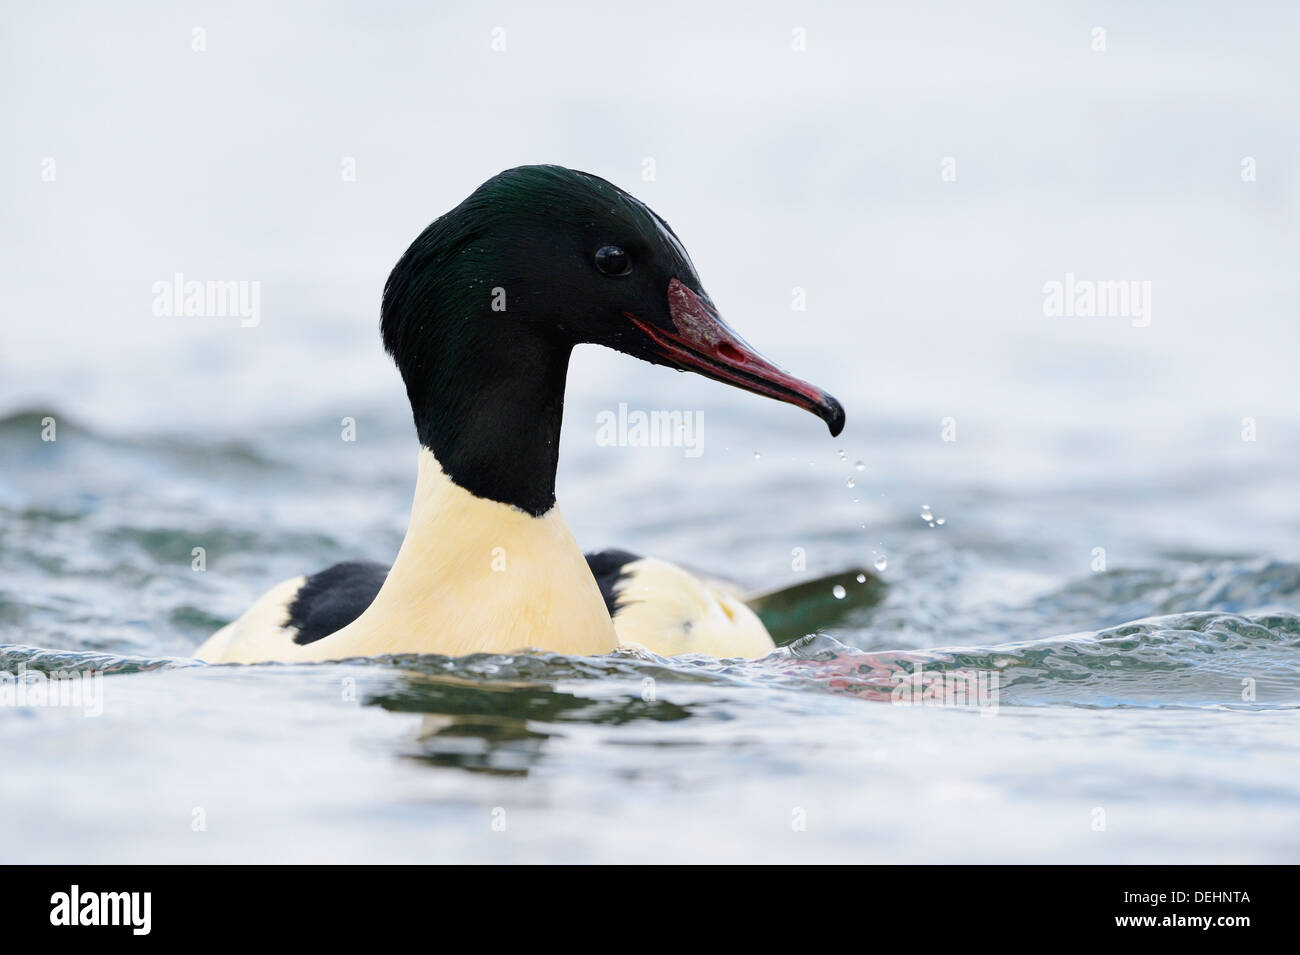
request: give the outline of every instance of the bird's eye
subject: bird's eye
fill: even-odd
[[[630,258],[624,250],[616,246],[607,245],[598,249],[595,255],[595,265],[603,273],[609,276],[620,276],[628,274],[631,270]]]

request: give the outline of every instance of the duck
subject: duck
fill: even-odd
[[[383,289],[380,320],[382,343],[403,378],[419,443],[417,480],[408,527],[393,564],[352,560],[280,583],[204,642],[194,656],[209,663],[313,662],[409,654],[462,655],[527,651],[596,656],[630,646],[664,656],[699,653],[721,658],[759,658],[775,649],[772,637],[736,587],[665,560],[615,549],[584,554],[556,504],[555,487],[567,370],[574,347],[593,343],[654,364],[698,375],[807,410],[822,419],[834,437],[844,428],[845,412],[834,396],[767,361],[724,322],[678,236],[664,219],[626,191],[595,175],[555,165],[525,165],[500,172],[423,230],[397,262]]]

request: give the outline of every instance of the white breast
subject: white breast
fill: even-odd
[[[450,480],[430,451],[422,448],[416,493],[408,532],[384,585],[368,609],[343,630],[301,647],[283,627],[287,620],[286,599],[293,600],[289,581],[273,590],[242,618],[212,637],[199,651],[199,658],[213,662],[310,661],[404,653],[466,654],[480,652],[507,652],[528,648],[575,654],[599,654],[613,650],[617,643],[613,625],[589,567],[557,506],[541,517],[473,495]]]

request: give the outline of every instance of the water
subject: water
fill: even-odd
[[[813,572],[861,563],[879,538],[888,539],[887,596],[839,628],[750,663],[646,656],[418,658],[310,666],[206,667],[185,654],[270,582],[346,556],[389,557],[400,539],[415,449],[398,413],[365,415],[367,441],[345,447],[316,420],[254,432],[245,442],[102,433],[64,417],[54,444],[39,441],[42,414],[16,413],[0,421],[0,450],[7,464],[0,515],[0,614],[5,642],[0,671],[105,669],[102,716],[42,707],[0,710],[0,734],[23,763],[0,781],[9,860],[707,860],[1291,860],[1300,846],[1296,819],[1300,653],[1300,564],[1249,554],[1128,550],[1124,565],[1093,573],[1088,542],[1108,538],[1073,506],[1078,489],[963,501],[945,528],[917,523],[909,489],[880,484],[870,533],[837,518],[841,463],[819,435],[805,433],[756,462],[749,451],[714,455],[711,466],[687,468],[671,449],[605,449],[568,439],[561,497],[582,540],[598,543],[579,502],[610,494],[609,473],[646,474],[654,499],[669,500],[668,485],[691,487],[687,509],[622,510],[607,538],[730,573],[753,585],[798,582],[784,543],[804,542]],[[998,709],[891,706],[897,672],[998,672]],[[1137,541],[1186,511],[1125,492],[1103,500],[1110,519]],[[741,401],[733,447],[746,448],[762,433],[764,408]],[[1231,501],[1251,488],[1246,473],[1221,491]],[[196,546],[206,548],[207,570],[192,569]],[[1254,680],[1255,700],[1242,701],[1243,679]]]
[[[1293,10],[1259,9],[1225,22],[1206,12],[1089,8],[1087,18],[1041,10],[807,8],[808,53],[792,60],[786,9],[677,7],[652,24],[501,8],[511,52],[493,58],[489,21],[412,6],[384,12],[288,13],[235,4],[209,24],[206,54],[164,9],[14,15],[0,67],[17,96],[0,317],[0,671],[104,671],[102,716],[54,707],[0,707],[0,861],[803,861],[1294,862],[1300,852],[1300,405],[1295,384],[1296,196],[1286,157],[1296,155]],[[849,415],[840,439],[802,412],[588,348],[574,355],[557,496],[581,544],[658,554],[765,590],[846,572],[817,596],[844,609],[838,624],[756,662],[638,656],[418,658],[305,666],[207,667],[187,654],[275,582],[345,559],[391,560],[402,539],[417,451],[400,385],[379,347],[374,316],[386,271],[421,227],[500,167],[543,159],[584,167],[633,189],[673,223],[730,324],[781,364],[836,393]],[[174,274],[263,282],[261,325],[153,316],[151,284]],[[1065,276],[1152,281],[1152,322],[1045,317],[1042,286]],[[598,447],[594,420],[618,404],[704,412],[703,451]],[[998,708],[893,705],[900,676],[998,673]],[[623,85],[612,113],[606,76],[655,77]],[[1104,56],[1086,49],[1095,22],[1110,30]],[[1258,157],[1259,181],[1240,180],[1241,156]],[[46,151],[59,161],[56,183],[37,176]],[[357,181],[339,182],[340,157],[356,157]],[[808,311],[791,316],[792,288],[806,289]],[[957,180],[939,179],[942,157],[956,156]]]

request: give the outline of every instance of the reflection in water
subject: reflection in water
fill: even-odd
[[[525,775],[545,757],[547,739],[562,734],[565,723],[612,725],[719,717],[738,702],[682,703],[662,699],[657,687],[673,684],[706,684],[723,693],[734,687],[746,699],[757,687],[895,703],[902,686],[916,686],[922,672],[944,681],[925,685],[927,693],[939,685],[951,691],[954,677],[973,678],[972,689],[990,684],[997,687],[996,701],[962,697],[963,706],[1073,704],[1093,707],[1176,706],[1259,709],[1295,707],[1300,701],[1300,666],[1293,653],[1300,642],[1300,618],[1292,614],[1245,616],[1222,613],[1191,613],[1154,618],[1091,634],[989,646],[873,654],[848,647],[823,634],[799,639],[759,661],[721,661],[706,657],[666,659],[636,652],[584,659],[549,654],[458,658],[407,656],[367,664],[380,680],[362,699],[391,712],[423,714],[411,756],[427,763],[495,774]],[[1251,694],[1242,695],[1242,673],[1251,674]]]
[[[408,755],[431,764],[504,775],[524,775],[542,758],[545,742],[557,732],[554,724],[572,722],[620,725],[640,719],[661,722],[682,720],[691,716],[691,707],[659,700],[643,689],[639,695],[591,698],[556,688],[556,684],[487,677],[477,678],[422,672],[401,672],[393,683],[364,697],[364,702],[392,712],[422,713],[416,752]],[[510,666],[530,658],[507,658]]]

